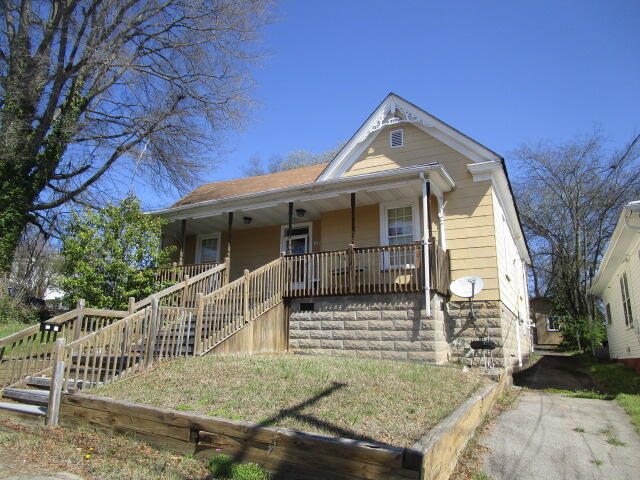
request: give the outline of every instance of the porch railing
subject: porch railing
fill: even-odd
[[[185,276],[193,277],[215,267],[225,263],[224,261],[222,262],[213,262],[184,265],[180,265],[175,262],[169,267],[158,269],[156,273],[156,281],[164,283],[175,283],[184,280]]]
[[[284,256],[285,280],[285,296],[290,297],[358,294],[371,293],[416,292],[424,290],[424,246],[420,243],[393,246],[357,247],[350,246],[347,250],[340,250]],[[432,243],[430,249],[430,270],[431,288],[446,295],[448,290],[449,280],[449,254]]]

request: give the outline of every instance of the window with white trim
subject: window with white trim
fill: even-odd
[[[629,327],[633,326],[633,316],[631,306],[631,299],[629,291],[627,275],[626,272],[623,272],[620,278],[620,282],[622,298],[622,302],[625,321],[625,326]]]
[[[550,332],[558,332],[560,329],[559,321],[557,317],[552,316],[548,316],[546,317],[547,327],[547,331]]]
[[[417,239],[418,232],[417,214],[418,216],[417,204],[409,203],[396,202],[382,208],[382,243],[391,246],[397,246],[411,244]],[[387,268],[392,267],[411,267],[415,262],[415,250],[410,248],[388,252],[384,258],[384,263]]]
[[[402,147],[404,143],[404,138],[403,129],[397,129],[399,130],[394,130],[390,132],[390,147],[393,148]]]
[[[218,262],[220,257],[220,234],[211,234],[209,235],[204,235],[198,236],[198,240],[196,256],[196,263],[203,263]]]
[[[608,302],[606,305],[606,319],[608,324],[610,325],[612,324],[612,320],[610,304]]]

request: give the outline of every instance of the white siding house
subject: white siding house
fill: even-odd
[[[640,371],[640,200],[625,206],[593,282],[592,293],[602,299],[606,317],[610,356]]]

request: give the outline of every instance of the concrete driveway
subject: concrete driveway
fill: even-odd
[[[640,439],[624,410],[612,401],[597,400],[565,397],[561,395],[538,392],[523,392],[516,407],[503,413],[482,443],[491,450],[484,460],[483,471],[493,480],[588,480],[595,479],[640,480]]]
[[[595,390],[595,385],[587,370],[578,358],[560,353],[546,353],[536,365],[513,376],[514,383],[531,389],[523,392],[516,407],[503,413],[482,442],[490,450],[484,460],[483,471],[494,480],[588,480],[595,479],[640,480],[640,437],[626,412],[614,401],[574,398],[534,390],[553,388],[567,390]]]

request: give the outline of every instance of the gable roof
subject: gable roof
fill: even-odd
[[[600,297],[611,281],[617,269],[626,259],[630,250],[634,244],[640,237],[640,222],[635,224],[631,222],[633,214],[637,214],[640,221],[640,200],[627,203],[623,208],[615,228],[608,243],[607,248],[602,258],[598,269],[592,281],[591,293]]]
[[[206,201],[235,197],[244,195],[311,183],[315,181],[329,163],[324,163],[316,165],[278,172],[270,174],[204,184],[184,196],[171,206],[176,207],[200,203]]]
[[[407,123],[412,124],[474,162],[501,161],[501,156],[422,109],[394,93],[389,93],[385,98],[337,154],[318,178],[318,182],[340,176],[345,173],[376,137],[386,126]]]

